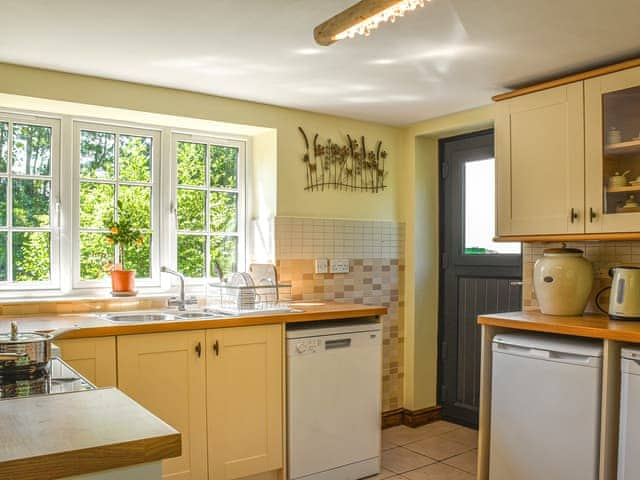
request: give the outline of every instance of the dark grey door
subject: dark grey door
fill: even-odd
[[[439,400],[445,419],[470,426],[477,426],[480,379],[480,329],[475,319],[481,314],[521,310],[521,256],[519,243],[493,243],[495,228],[495,171],[493,130],[477,133],[440,140],[441,183],[440,194],[440,249],[441,255],[439,329]]]

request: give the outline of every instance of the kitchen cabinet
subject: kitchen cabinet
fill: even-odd
[[[203,331],[118,336],[118,388],[182,433],[182,457],[164,461],[163,466],[164,478],[174,480],[227,480],[248,477],[271,479],[277,476],[275,472],[283,468],[283,352],[282,325],[272,325],[220,328]]]
[[[503,101],[497,103],[495,124],[496,158],[497,236],[584,233],[584,121],[583,82],[576,82]]]
[[[201,480],[207,477],[206,398],[205,331],[195,331],[118,336],[117,340],[118,354],[118,387],[128,395],[181,433],[182,437],[182,456],[163,461],[163,478],[174,480]]]
[[[283,468],[283,343],[281,325],[268,325],[213,329],[206,332],[207,358],[207,425],[209,448],[209,480],[231,480]]]
[[[104,337],[80,339],[56,340],[53,342],[61,349],[61,356],[64,361],[95,385],[99,387],[114,387],[117,385],[116,362],[116,341],[114,336]]]
[[[640,68],[634,68],[586,80],[585,84],[586,178],[586,206],[592,214],[586,224],[587,233],[614,232],[636,232],[640,230]]]

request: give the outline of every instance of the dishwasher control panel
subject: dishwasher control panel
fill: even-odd
[[[316,337],[291,338],[287,340],[287,350],[288,356],[296,356],[307,355],[325,352],[347,350],[364,346],[377,345],[381,343],[381,331],[371,331],[369,332],[361,332],[342,335],[332,335]]]

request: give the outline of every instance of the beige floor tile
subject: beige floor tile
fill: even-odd
[[[427,457],[400,447],[382,452],[382,465],[383,469],[399,474],[431,464],[435,462],[433,459]]]
[[[402,475],[409,480],[474,480],[475,477],[462,471],[446,465],[439,463],[408,472]]]
[[[442,462],[449,465],[465,471],[466,472],[475,475],[477,472],[477,450],[473,450],[447,459]]]
[[[441,435],[441,437],[464,445],[470,448],[477,448],[478,444],[478,431],[465,427],[461,427]]]
[[[460,454],[470,450],[470,448],[456,442],[445,439],[440,436],[429,437],[422,440],[405,445],[404,448],[440,461]]]
[[[367,477],[367,480],[389,480],[393,477],[397,477],[396,473],[390,471],[383,468],[378,475]]]
[[[452,431],[463,427],[453,423],[445,421],[437,421],[417,428],[417,430],[424,432],[429,434],[429,436],[434,435],[440,435],[444,433]]]
[[[461,427],[448,422],[439,421],[416,428],[412,428],[402,425],[385,429],[382,434],[383,442],[388,442],[400,446],[429,437],[446,433]]]
[[[397,448],[395,447],[399,446],[389,441],[385,436],[383,431],[382,440],[382,444],[381,446],[383,451],[386,450],[393,448]]]

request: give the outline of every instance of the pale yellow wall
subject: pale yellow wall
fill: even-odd
[[[372,123],[231,99],[177,90],[4,64],[0,64],[0,93],[41,98],[175,116],[275,129],[277,133],[277,204],[277,215],[390,220],[397,220],[400,213],[401,199],[397,173],[401,167],[403,151],[401,129]],[[347,133],[357,137],[364,135],[372,146],[379,139],[389,154],[389,166],[388,189],[378,194],[327,191],[310,193],[304,191],[306,179],[302,159],[304,145],[297,126],[302,126],[309,133],[318,132],[324,140],[342,141]],[[240,128],[239,133],[247,133]]]
[[[437,361],[439,256],[438,217],[439,200],[438,139],[484,129],[493,126],[493,105],[462,112],[412,125],[405,130],[405,142],[407,146],[406,183],[407,194],[404,198],[402,217],[406,224],[406,259],[405,282],[406,287],[405,310],[405,408],[414,410],[434,406],[437,402]]]

